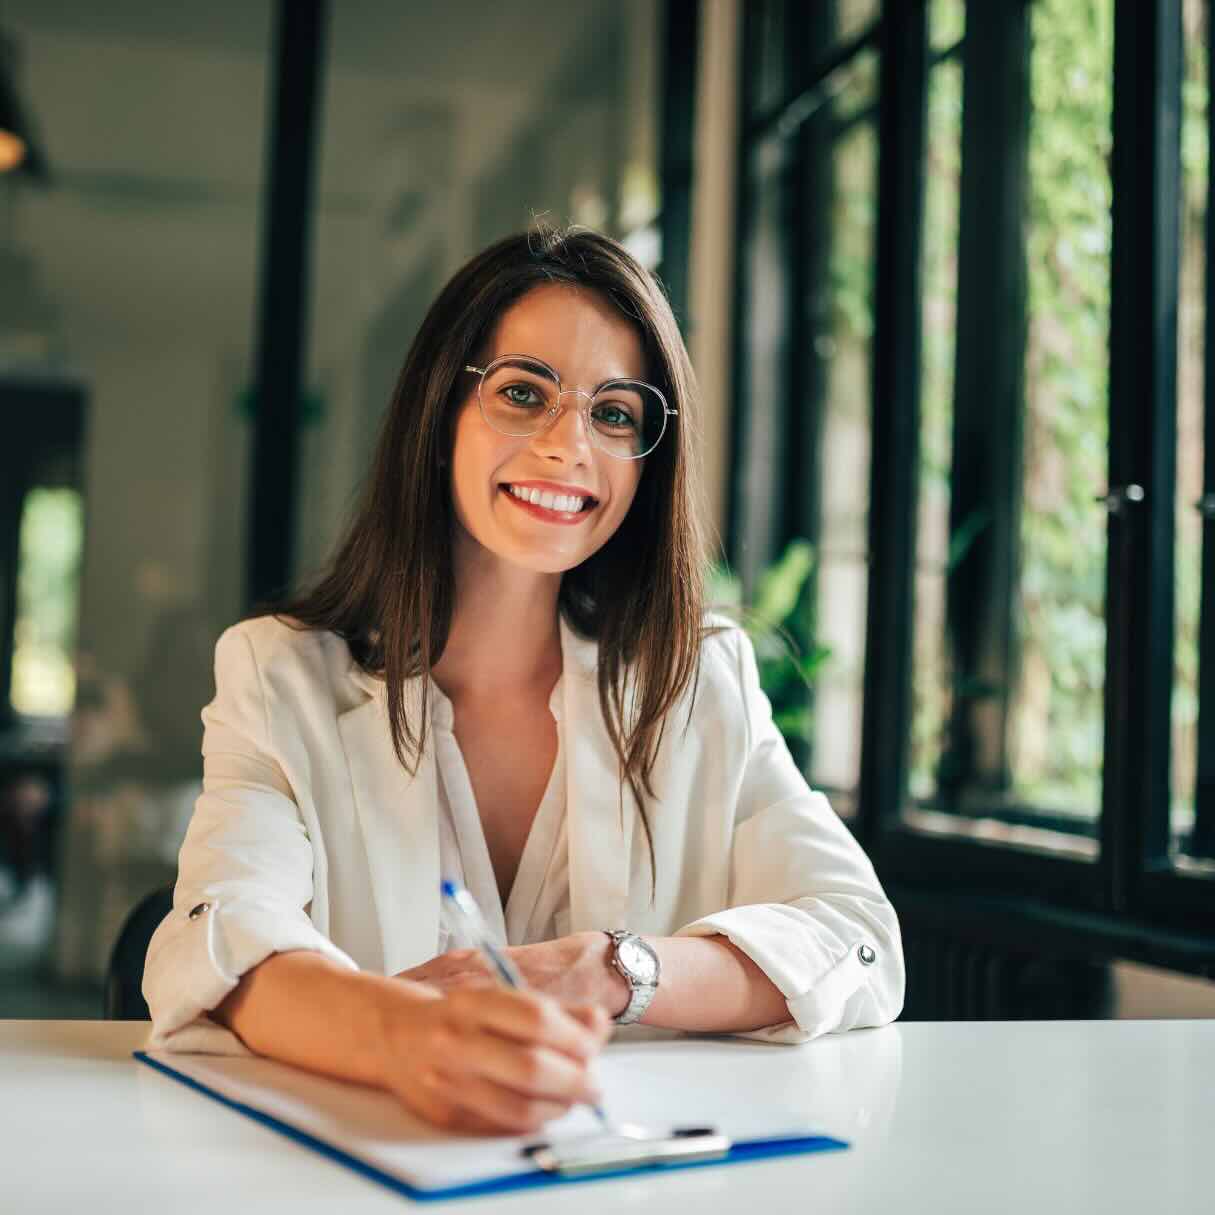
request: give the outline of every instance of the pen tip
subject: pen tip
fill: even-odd
[[[444,879],[441,883],[441,893],[443,896],[450,897],[456,893],[456,884],[450,880]]]

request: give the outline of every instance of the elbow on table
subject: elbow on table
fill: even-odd
[[[896,1020],[903,1011],[906,986],[906,967],[898,915],[889,900],[882,896],[877,898],[847,899],[846,905],[836,902],[835,932],[846,939],[848,948],[833,972],[807,1000],[807,1013],[830,1024],[829,1032],[883,1026]],[[832,1000],[832,987],[839,995]]]
[[[873,911],[871,932],[875,940],[871,947],[873,956],[867,963],[868,954],[858,945],[858,960],[861,964],[867,998],[862,1001],[855,1027],[886,1025],[896,1020],[903,1011],[906,991],[906,966],[898,916],[889,900],[883,899],[881,906]]]

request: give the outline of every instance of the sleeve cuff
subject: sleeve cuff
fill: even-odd
[[[154,1022],[148,1048],[206,1053],[249,1054],[234,1034],[206,1017],[236,986],[242,976],[272,954],[303,950],[316,951],[350,970],[359,969],[352,959],[318,931],[300,908],[254,894],[175,908],[156,930],[148,950],[143,989]]]
[[[812,930],[805,911],[783,904],[762,904],[727,909],[702,918],[678,930],[678,936],[722,935],[755,962],[785,998],[790,1015],[790,1021],[733,1036],[780,1043],[802,1043],[830,1032],[853,1027],[845,1022],[848,1000],[865,981],[877,956],[877,942],[861,936],[843,953],[834,938],[829,949]]]

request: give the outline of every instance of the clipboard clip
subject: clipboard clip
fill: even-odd
[[[523,1152],[543,1171],[567,1177],[585,1176],[591,1174],[623,1172],[646,1167],[659,1167],[722,1159],[729,1154],[733,1141],[710,1126],[677,1129],[668,1134],[642,1138],[597,1134],[557,1143],[537,1143],[524,1148]]]

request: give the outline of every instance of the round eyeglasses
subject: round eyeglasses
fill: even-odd
[[[464,371],[479,375],[478,400],[481,413],[488,426],[504,434],[516,437],[531,436],[553,425],[565,407],[560,399],[569,393],[586,399],[581,411],[592,441],[611,456],[620,459],[639,459],[652,452],[665,433],[668,416],[676,416],[679,411],[670,409],[661,390],[638,380],[616,379],[603,383],[591,395],[580,389],[562,387],[557,372],[541,360],[529,356],[507,355],[495,359],[483,368],[466,364]]]

